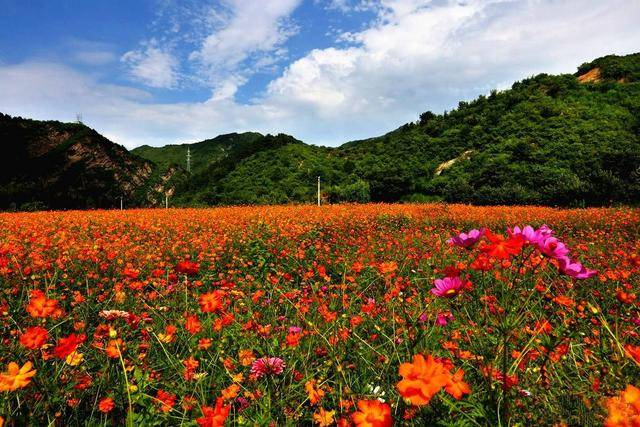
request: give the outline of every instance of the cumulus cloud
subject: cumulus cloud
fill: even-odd
[[[151,87],[158,88],[165,88],[170,89],[175,87],[178,83],[178,61],[168,50],[158,47],[156,40],[152,40],[144,45],[141,49],[127,52],[122,57],[122,61],[126,63],[129,67],[130,73],[133,79]]]
[[[191,53],[190,59],[202,65],[201,71],[205,77],[216,89],[220,89],[227,97],[231,88],[237,88],[239,81],[280,59],[286,52],[282,45],[298,30],[288,18],[302,0],[271,0],[267,2],[260,0],[224,0],[222,10],[216,10],[214,27],[214,31],[203,40],[198,49]],[[221,97],[220,93],[213,96]]]
[[[624,54],[635,51],[640,37],[640,3],[622,0],[605,2],[590,0],[553,1],[479,0],[456,1],[384,0],[375,5],[376,19],[363,31],[341,35],[347,42],[329,48],[313,50],[289,64],[279,76],[270,82],[262,96],[248,103],[241,103],[234,98],[237,88],[245,84],[248,75],[241,73],[245,65],[285,47],[288,24],[287,17],[296,6],[296,1],[274,1],[273,9],[264,13],[271,24],[255,30],[241,15],[256,13],[242,7],[243,0],[228,3],[224,13],[216,18],[216,28],[196,50],[197,61],[209,68],[216,81],[210,83],[213,95],[205,102],[155,104],[146,92],[102,84],[99,76],[81,74],[68,67],[44,63],[27,63],[14,66],[0,66],[0,112],[70,120],[81,110],[87,122],[116,141],[131,147],[145,143],[154,145],[201,140],[222,133],[237,131],[286,132],[310,143],[336,145],[349,140],[379,135],[415,118],[426,109],[437,112],[457,106],[457,100],[469,100],[492,89],[541,72],[573,72],[580,63],[611,53]],[[146,47],[128,58],[134,66],[150,56]],[[156,86],[175,84],[176,74],[159,72],[173,77],[158,80]],[[240,31],[245,25],[250,34],[242,35]],[[140,72],[149,79],[157,74]]]

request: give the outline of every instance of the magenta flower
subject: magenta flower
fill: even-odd
[[[449,312],[445,312],[447,313],[437,313],[436,324],[439,326],[446,326],[448,322],[454,319],[454,316]]]
[[[553,233],[546,225],[542,225],[539,229],[535,230],[532,226],[526,224],[522,229],[518,226],[516,226],[512,229],[514,230],[508,229],[508,233],[511,237],[520,236],[528,243],[536,245],[543,241]]]
[[[481,230],[473,229],[466,233],[462,232],[457,236],[450,238],[448,241],[449,244],[465,248],[469,248],[475,244],[484,234],[484,228],[480,229]]]
[[[462,280],[458,277],[446,277],[442,279],[437,279],[433,282],[435,287],[431,289],[431,293],[435,295],[440,297],[451,298],[455,297],[461,290],[463,286]]]
[[[262,358],[255,360],[252,364],[250,372],[255,378],[259,378],[266,375],[279,375],[284,371],[285,365],[284,361],[280,358],[276,357],[262,357]]]
[[[567,256],[569,252],[569,250],[566,245],[554,237],[547,237],[542,240],[538,241],[537,245],[541,252],[548,257],[556,259],[560,259]]]
[[[577,261],[573,262],[567,257],[563,257],[558,260],[559,261],[560,271],[564,274],[577,279],[586,279],[592,277],[597,274],[597,270],[586,269],[581,263]]]

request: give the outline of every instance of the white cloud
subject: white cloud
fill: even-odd
[[[223,86],[228,84],[227,79],[231,76],[235,79],[252,74],[261,68],[270,65],[285,54],[286,50],[282,49],[283,43],[298,30],[288,18],[302,0],[225,0],[223,10],[215,10],[214,31],[205,38],[197,50],[191,53],[190,59],[201,64],[207,80],[215,87],[220,86],[219,80],[225,80]]]
[[[153,39],[149,42],[144,44],[142,49],[127,52],[122,57],[122,61],[126,63],[130,68],[130,73],[133,79],[151,87],[173,89],[178,83],[178,63],[177,59],[173,57],[171,53],[157,46],[157,42]]]
[[[68,67],[47,63],[30,63],[0,66],[0,111],[34,117],[72,120],[81,111],[87,123],[111,138],[130,147],[145,143],[154,145],[200,140],[223,133],[236,131],[287,132],[309,143],[335,145],[352,139],[375,136],[417,118],[418,114],[428,109],[437,112],[457,106],[457,100],[471,99],[497,86],[541,72],[573,72],[580,63],[611,53],[626,54],[637,50],[640,37],[640,3],[621,0],[604,2],[592,0],[555,1],[551,0],[439,1],[387,0],[378,4],[378,17],[366,30],[348,35],[351,41],[347,46],[317,49],[288,65],[284,72],[269,84],[263,96],[245,105],[233,99],[235,92],[247,76],[240,72],[246,59],[271,55],[284,45],[279,35],[287,12],[271,14],[269,30],[256,30],[262,37],[239,34],[240,26],[233,13],[218,18],[217,38],[210,40],[221,50],[200,48],[202,58],[226,71],[213,87],[217,89],[207,102],[159,104],[152,101],[145,92],[101,83],[100,76],[81,74]]]
[[[75,60],[79,62],[87,65],[96,66],[104,65],[109,63],[115,61],[117,57],[114,53],[109,51],[91,50],[81,50],[76,52],[74,56]]]

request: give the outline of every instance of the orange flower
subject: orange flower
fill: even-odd
[[[313,378],[305,383],[305,389],[308,394],[308,398],[311,404],[311,405],[315,405],[321,400],[325,393],[320,387],[316,387],[317,383]]]
[[[157,390],[156,398],[161,408],[159,408],[162,412],[167,413],[172,410],[176,400],[176,395],[167,392],[161,389]]]
[[[186,330],[192,335],[194,335],[201,331],[202,327],[201,328],[201,323],[197,315],[188,315],[186,316],[185,317],[185,330]]]
[[[122,340],[118,338],[118,339],[114,340],[110,340],[105,350],[108,357],[111,358],[115,359],[120,357],[121,353],[124,351],[125,347]]]
[[[203,416],[195,420],[200,427],[223,427],[232,406],[228,405],[224,406],[222,397],[216,400],[216,406],[212,408],[212,407],[205,406],[201,408]]]
[[[235,398],[240,390],[240,386],[237,384],[233,384],[228,387],[222,390],[221,395],[222,393],[222,398],[225,400],[230,400]]]
[[[183,365],[185,366],[185,370],[184,375],[185,380],[191,380],[195,378],[195,372],[196,370],[199,366],[199,361],[191,356],[190,357],[182,361]]]
[[[628,344],[624,346],[625,352],[626,354],[638,364],[640,365],[640,346],[635,346]]]
[[[378,271],[383,275],[390,275],[390,274],[395,272],[398,268],[397,263],[394,261],[386,261],[388,262],[383,262],[378,265]]]
[[[510,256],[519,254],[524,243],[523,238],[519,235],[507,238],[501,235],[494,234],[488,230],[484,234],[491,243],[489,244],[484,243],[480,246],[480,250],[486,253],[493,258],[502,259],[509,259]]]
[[[359,400],[357,404],[359,410],[355,412],[351,415],[351,418],[356,427],[388,427],[392,426],[391,407],[387,404],[376,399],[372,400]]]
[[[208,338],[200,338],[198,342],[197,348],[200,350],[205,350],[212,346],[212,339]]]
[[[102,399],[101,399],[98,405],[98,408],[100,412],[105,413],[105,414],[111,412],[114,408],[115,406],[113,398],[107,397]]]
[[[3,373],[0,373],[0,391],[14,391],[18,389],[26,387],[31,382],[31,378],[36,375],[36,370],[32,370],[32,362],[27,362],[21,367],[15,362],[8,363],[7,371]]]
[[[469,385],[463,381],[464,372],[462,369],[458,369],[455,374],[451,375],[449,381],[445,387],[446,392],[455,398],[459,400],[463,394],[469,394],[471,390]]]
[[[248,366],[252,364],[252,363],[256,358],[252,350],[246,349],[244,349],[239,351],[238,356],[240,360],[240,363],[244,366]]]
[[[425,359],[423,355],[419,354],[413,357],[413,363],[402,363],[399,368],[399,374],[404,378],[397,384],[397,388],[402,397],[415,405],[424,405],[428,404],[432,397],[450,382],[450,374],[443,364],[437,361],[430,355]]]
[[[571,308],[575,305],[575,303],[571,298],[561,295],[554,298],[553,301],[558,304],[561,305]]]
[[[625,390],[620,392],[619,396],[614,396],[606,400],[606,405],[609,417],[605,420],[604,427],[636,427],[640,425],[640,389],[628,384]]]
[[[207,293],[201,295],[199,301],[200,307],[203,312],[207,312],[212,313],[218,311],[222,308],[222,291],[215,291]]]
[[[29,349],[35,350],[41,348],[46,342],[48,338],[48,333],[46,329],[38,326],[27,328],[25,332],[21,334],[19,340],[21,344],[25,347]]]
[[[330,426],[334,423],[334,419],[335,411],[327,411],[321,407],[317,412],[313,414],[314,423],[318,424],[321,427],[326,427]]]
[[[27,312],[33,317],[38,318],[44,318],[58,314],[61,312],[57,307],[58,301],[54,299],[48,299],[42,291],[38,290],[33,290],[30,294],[30,301],[26,308]]]

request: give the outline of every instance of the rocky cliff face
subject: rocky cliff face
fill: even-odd
[[[149,192],[153,192],[149,183],[154,177],[154,164],[134,155],[123,147],[110,141],[93,130],[81,124],[72,124],[49,121],[45,122],[12,117],[0,114],[0,143],[7,156],[0,157],[0,209],[71,208],[108,208],[119,206],[119,197],[123,197],[127,206],[145,205]]]

